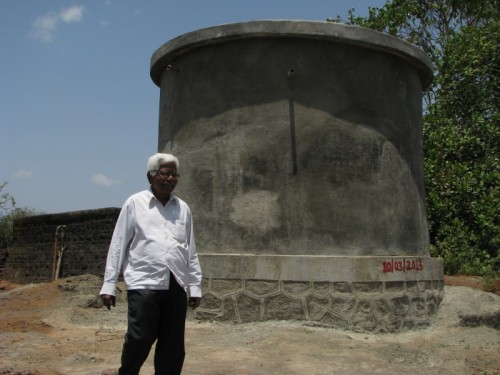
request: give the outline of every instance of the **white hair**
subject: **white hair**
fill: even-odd
[[[147,171],[151,176],[155,176],[161,164],[168,163],[173,163],[176,165],[176,169],[179,169],[179,162],[177,158],[173,155],[171,154],[159,153],[154,154],[156,155],[151,156],[148,160],[147,167]]]

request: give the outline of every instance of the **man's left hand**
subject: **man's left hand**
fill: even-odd
[[[195,309],[199,307],[201,301],[201,297],[190,297],[188,303],[189,307],[192,307],[190,308]]]

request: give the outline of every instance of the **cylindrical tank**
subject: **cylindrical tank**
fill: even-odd
[[[198,240],[201,252],[216,253],[342,255],[428,255],[428,232],[426,218],[422,155],[422,92],[432,77],[431,63],[422,51],[402,40],[364,28],[324,22],[284,21],[255,21],[213,27],[185,34],[165,44],[153,54],[151,66],[151,78],[160,88],[159,151],[177,154],[181,161],[181,180],[177,191],[191,206],[195,214]]]
[[[421,50],[403,40],[363,28],[325,22],[287,21],[254,21],[212,27],[182,35],[166,43],[152,55],[151,77],[160,88],[159,150],[179,156],[181,178],[176,191],[193,209],[197,246],[203,271],[203,299],[196,318],[246,322],[278,319],[307,320],[338,328],[376,332],[395,332],[429,325],[442,297],[444,281],[442,258],[430,258],[423,177],[422,122],[422,93],[432,78],[431,62]]]

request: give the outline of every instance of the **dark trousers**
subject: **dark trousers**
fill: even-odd
[[[122,353],[119,375],[138,375],[141,367],[147,358],[153,344],[157,340],[154,359],[155,375],[177,375],[181,373],[185,355],[184,337],[185,329],[185,321],[187,309],[187,298],[186,293],[171,274],[169,290],[131,290],[127,291],[128,299],[128,327]]]

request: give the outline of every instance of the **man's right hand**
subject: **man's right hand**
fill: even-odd
[[[106,294],[102,294],[101,297],[103,301],[104,306],[106,306],[108,310],[110,310],[112,305],[114,308],[115,306],[116,300],[115,296]]]

